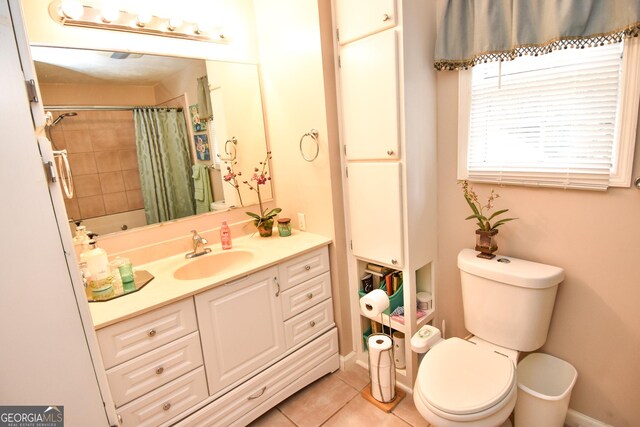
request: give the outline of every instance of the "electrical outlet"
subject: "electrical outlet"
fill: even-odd
[[[299,213],[297,214],[298,218],[298,226],[299,230],[304,231],[306,230],[306,222],[304,213]]]

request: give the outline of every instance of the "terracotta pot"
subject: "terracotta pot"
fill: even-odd
[[[486,231],[478,229],[475,232],[477,236],[476,239],[476,243],[475,250],[481,252],[477,256],[483,258],[491,259],[496,256],[492,253],[497,251],[498,247],[494,236],[498,233],[497,229]]]

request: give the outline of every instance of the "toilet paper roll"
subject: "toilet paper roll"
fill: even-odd
[[[375,367],[390,367],[392,364],[392,342],[390,337],[385,335],[371,335],[368,339],[369,358],[370,368]]]
[[[390,303],[387,295],[385,291],[380,289],[376,289],[363,296],[360,300],[360,305],[361,311],[363,315],[372,319],[379,318],[382,312],[388,308]]]
[[[390,385],[382,385],[372,381],[371,384],[371,393],[373,397],[377,400],[381,402],[388,402],[392,401],[395,396],[395,388]]]
[[[404,333],[400,332],[393,332],[393,347],[394,359],[396,368],[401,369],[406,368],[405,353],[405,337]]]

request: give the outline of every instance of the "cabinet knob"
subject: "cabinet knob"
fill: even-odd
[[[315,321],[312,321],[309,323],[311,327],[314,327],[316,325]]]
[[[304,267],[306,271],[308,271],[312,268],[311,267],[310,265],[305,265],[305,267]]]
[[[386,153],[390,156],[394,155],[394,150],[390,150],[392,149],[388,150],[387,151]]]
[[[313,298],[313,294],[312,293],[308,293],[307,296],[308,299],[312,299]]]
[[[152,337],[156,335],[156,330],[154,329],[150,329],[152,330],[149,330],[147,334],[148,334],[149,337]]]
[[[392,17],[388,14],[383,14],[383,22],[386,22],[390,20],[391,18]]]
[[[158,367],[155,371],[155,373],[159,375],[163,373],[164,372],[164,368],[162,367]]]
[[[164,411],[168,411],[171,407],[171,403],[168,402],[166,403],[162,406],[162,408]]]
[[[391,262],[393,265],[397,265],[398,263],[399,262],[395,259],[392,259]]]
[[[123,419],[121,415],[119,414],[117,415],[118,423],[121,425],[123,423]]]

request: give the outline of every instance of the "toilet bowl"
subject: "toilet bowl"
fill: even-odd
[[[546,340],[558,285],[564,278],[564,271],[560,268],[510,257],[500,256],[492,260],[478,258],[476,250],[464,249],[458,254],[458,265],[460,269],[465,328],[475,336],[468,340],[457,338],[441,339],[438,329],[426,324],[412,337],[411,344],[414,351],[421,353],[428,351],[420,363],[413,394],[415,406],[422,416],[435,427],[494,427],[505,425],[516,404],[517,394],[517,382],[516,369],[518,353],[522,351],[532,351],[542,346]]]
[[[514,361],[507,356],[499,353],[490,348],[459,338],[450,338],[439,343],[426,354],[421,363],[414,388],[414,402],[417,409],[429,423],[439,427],[465,426],[472,427],[495,427],[501,425],[509,416],[515,406],[517,394],[516,371]]]

